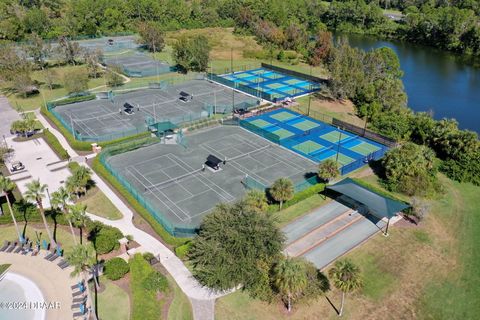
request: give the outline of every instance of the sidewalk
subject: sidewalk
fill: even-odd
[[[147,251],[160,256],[160,260],[162,264],[175,280],[181,289],[189,298],[192,304],[194,319],[203,320],[214,320],[214,300],[226,294],[213,292],[208,288],[201,286],[196,280],[180,259],[163,244],[145,232],[135,227],[132,222],[133,212],[123,202],[97,174],[93,171],[92,178],[99,189],[107,196],[123,215],[122,219],[113,221],[90,214],[88,214],[90,218],[118,228],[126,235],[132,235],[135,241],[141,245],[140,251]],[[55,129],[46,120],[38,111],[37,116],[41,123],[53,133],[72,157],[79,156],[68,144],[65,138]],[[87,166],[84,162],[80,164]]]

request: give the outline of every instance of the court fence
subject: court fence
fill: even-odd
[[[300,143],[295,136],[281,139],[281,137],[269,131],[257,126],[246,120],[240,120],[239,125],[244,128],[272,142],[280,145],[297,153],[297,151],[292,148]],[[380,149],[362,157],[357,159],[350,163],[342,166],[339,169],[341,174],[344,175],[349,173],[365,165],[370,161],[379,159],[388,151],[388,147],[382,144]],[[319,160],[313,154],[306,157],[312,160],[318,162]],[[314,129],[309,131],[311,133],[321,129]],[[341,147],[337,148],[337,153],[340,152]]]
[[[100,162],[109,173],[139,202],[166,231],[173,236],[178,237],[192,237],[197,234],[198,228],[194,227],[177,226],[165,218],[165,214],[154,208],[149,201],[144,198],[142,194],[137,191],[130,183],[109,164],[108,159],[112,156],[159,143],[158,138],[146,138],[125,143],[106,148],[100,153],[99,158]]]
[[[314,82],[319,83],[325,83],[329,82],[325,79],[303,73],[273,65],[271,64],[261,63],[261,67],[274,71],[288,75],[294,77]]]
[[[217,75],[212,73],[207,73],[207,79],[224,85],[233,89],[237,89],[238,90],[259,98],[269,101],[274,101],[275,97],[272,95],[261,90],[258,90],[253,88],[236,82]]]
[[[248,175],[247,176],[246,175],[242,181],[242,182],[247,189],[252,190],[259,190],[267,192],[270,186],[267,186],[261,182],[252,177]],[[297,183],[292,187],[294,187],[294,191],[295,193],[300,192],[321,182],[318,177],[317,175],[312,175],[312,176]]]

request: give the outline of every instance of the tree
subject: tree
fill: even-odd
[[[290,200],[294,195],[294,189],[293,184],[291,180],[287,178],[281,178],[279,179],[278,179],[274,182],[269,190],[270,195],[271,195],[274,200],[280,203],[280,211],[282,208],[283,202]]]
[[[88,83],[89,81],[88,74],[85,69],[81,68],[83,69],[65,72],[64,77],[64,86],[68,93],[80,93],[86,91],[88,88]]]
[[[260,190],[253,189],[248,191],[244,199],[246,205],[253,210],[257,212],[266,212],[268,208],[268,205],[266,195],[264,191]]]
[[[195,71],[200,72],[205,71],[208,66],[210,52],[211,48],[206,37],[202,35],[197,35],[190,37],[184,35],[179,38],[177,42],[173,46],[173,50],[172,54],[175,62],[180,68],[186,72],[191,71]]]
[[[329,270],[329,275],[334,286],[342,292],[342,296],[341,305],[338,315],[342,316],[344,307],[345,297],[346,294],[352,292],[361,287],[363,283],[361,276],[361,272],[358,266],[348,259],[336,261],[333,268]]]
[[[66,36],[61,36],[58,41],[59,44],[58,49],[59,53],[63,55],[65,62],[65,63],[69,64],[76,65],[76,59],[80,55],[81,51],[81,47],[79,46],[78,42],[73,42],[69,40]]]
[[[118,67],[108,67],[105,74],[106,79],[106,83],[111,87],[115,87],[119,86],[123,84],[124,79],[121,75],[121,69]]]
[[[83,55],[83,59],[86,65],[87,71],[89,76],[93,78],[97,78],[101,72],[100,71],[100,64],[101,58],[103,54],[101,50],[100,49],[97,49],[93,50],[84,50]]]
[[[53,90],[56,85],[57,85],[59,81],[59,77],[57,72],[55,69],[49,68],[45,68],[43,72],[45,81],[50,90]]]
[[[292,301],[299,297],[306,288],[308,284],[305,265],[301,259],[297,258],[286,257],[278,262],[274,269],[275,285],[286,302],[288,312],[291,312],[292,305]]]
[[[140,42],[148,48],[148,50],[152,51],[153,53],[160,52],[164,49],[165,43],[164,39],[165,35],[163,31],[158,24],[152,21],[146,22],[140,22],[138,26],[138,32],[141,38]]]
[[[331,32],[322,30],[317,34],[317,38],[314,44],[310,49],[309,58],[309,63],[313,66],[317,66],[330,60],[333,48],[333,43],[332,36]]]
[[[43,222],[45,228],[49,238],[51,246],[54,247],[57,245],[53,237],[47,222],[43,205],[42,200],[45,196],[45,191],[48,185],[40,183],[39,179],[32,181],[26,185],[27,190],[24,194],[26,201],[32,201],[36,203],[39,209]]]
[[[36,33],[32,33],[28,38],[28,44],[26,45],[26,49],[27,53],[31,56],[34,62],[39,68],[43,70],[46,66],[46,60],[50,55],[52,50],[51,45],[47,43]]]
[[[33,83],[31,76],[32,66],[25,55],[21,53],[13,46],[4,45],[6,46],[0,46],[0,81],[8,83],[19,93],[23,94],[25,98]]]
[[[340,174],[337,163],[333,160],[331,159],[327,159],[319,164],[319,168],[318,173],[319,178],[327,182],[331,181],[330,180],[335,178]]]
[[[3,175],[0,175],[0,190],[4,195],[7,201],[8,208],[12,218],[18,237],[19,241],[22,241],[23,238],[21,234],[11,205],[10,198],[9,196],[11,191],[15,188],[15,183],[11,181],[8,177],[4,177]]]
[[[434,154],[432,150],[425,146],[417,145],[411,142],[408,142],[399,147],[388,151],[382,161],[388,188],[393,191],[399,191],[411,196],[416,195],[420,195],[424,196],[438,189],[436,174],[438,170]]]
[[[71,194],[64,187],[60,187],[57,191],[53,192],[51,196],[51,202],[52,206],[61,210],[68,222],[73,239],[75,246],[77,243],[77,241],[73,227],[72,222],[73,215],[70,211],[70,208],[67,202],[71,201]]]
[[[94,281],[96,292],[99,287],[97,276],[97,263],[96,254],[94,248],[90,245],[75,245],[66,255],[66,260],[74,269],[70,275],[75,276],[82,274],[83,280],[85,284],[89,283],[87,274],[92,273]],[[89,301],[89,305],[92,306],[92,301],[88,286],[86,284],[87,296]],[[97,319],[95,311],[93,313],[94,318]],[[86,309],[92,311],[92,308],[88,308]]]
[[[250,290],[261,276],[259,265],[262,261],[268,262],[273,261],[280,255],[283,247],[284,237],[276,225],[272,216],[254,211],[243,203],[239,202],[231,205],[221,204],[216,207],[213,212],[206,216],[201,224],[198,236],[193,240],[188,256],[193,266],[193,273],[200,283],[216,290],[227,290],[242,285],[246,290]]]
[[[80,235],[80,244],[84,243],[83,242],[83,228],[86,227],[88,221],[90,221],[90,220],[86,214],[86,210],[87,206],[84,204],[80,203],[70,206],[70,208],[69,208],[72,221],[73,225],[75,225],[78,229],[79,227]]]

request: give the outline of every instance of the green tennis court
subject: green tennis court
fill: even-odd
[[[282,112],[277,113],[270,116],[272,118],[279,121],[284,122],[297,117],[296,115],[289,112],[282,111]]]
[[[334,130],[320,136],[320,138],[328,141],[334,143],[338,143],[339,139],[343,140],[347,138],[349,138],[349,136],[345,134],[343,134],[339,131]]]
[[[361,143],[353,147],[349,148],[351,150],[365,156],[380,149],[380,148],[374,145],[362,141]]]
[[[294,135],[292,132],[285,129],[278,129],[278,130],[271,132],[274,134],[278,136],[279,136],[280,139],[282,139],[290,137]]]
[[[308,140],[304,142],[303,142],[292,147],[292,148],[301,152],[305,154],[309,154],[317,151],[325,147],[313,141],[309,140]]]
[[[239,78],[243,78],[251,76],[250,75],[242,73],[238,73],[240,74],[236,74],[235,77]]]
[[[271,83],[273,84],[268,84],[267,87],[273,89],[277,89],[285,86],[284,84],[278,83]]]
[[[257,119],[250,122],[250,123],[260,128],[264,128],[270,126],[274,125],[273,124],[269,122],[262,119]]]
[[[285,82],[292,85],[303,82],[302,80],[296,79],[290,79],[286,81]]]
[[[312,121],[306,120],[303,121],[292,125],[295,127],[301,130],[305,131],[310,130],[319,126],[321,126],[317,123]]]
[[[338,153],[338,163],[342,166],[346,165],[354,161],[356,159],[353,159],[347,156],[342,153]],[[330,159],[331,159],[335,161],[337,156],[336,153],[331,156],[327,158],[326,158],[323,160]]]

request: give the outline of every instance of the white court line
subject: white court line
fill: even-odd
[[[198,177],[198,180],[215,192],[221,197],[228,201],[230,201],[229,199],[220,193],[216,190],[214,190],[211,186],[207,184],[203,181],[199,179],[200,177],[201,177],[219,189],[223,192],[229,197],[235,199],[235,197],[233,196],[228,192],[219,186],[209,179],[205,177],[201,176],[196,176],[197,179]],[[172,155],[177,161],[182,163],[183,164],[187,167],[188,167],[192,170],[194,170],[193,168],[179,158],[174,155]]]
[[[172,209],[170,206],[157,196],[157,194],[153,192],[150,192],[155,198],[169,209],[179,220],[183,222],[188,221],[190,220],[190,216],[179,207],[177,206],[175,202],[173,202],[163,193],[161,189],[157,188],[153,188],[153,189],[159,191],[170,203],[171,201],[173,205],[180,210],[180,212],[184,214],[184,215],[188,218],[184,219],[177,214],[176,210]],[[147,181],[152,185],[153,185],[149,180],[138,171],[135,167],[131,166],[131,168],[137,172],[141,177]],[[148,195],[149,192],[144,193]],[[149,190],[148,187],[145,189]]]
[[[173,182],[184,190],[191,195],[193,195],[190,191],[184,188],[183,185],[180,184],[179,181],[175,181]],[[169,175],[163,170],[161,171],[170,179],[168,180],[172,179],[176,179],[173,177],[172,177]],[[180,165],[179,167],[183,169]],[[189,180],[187,179],[191,177],[189,177],[185,180]],[[166,168],[164,169],[169,169],[167,168]],[[188,173],[187,171],[186,173]]]

